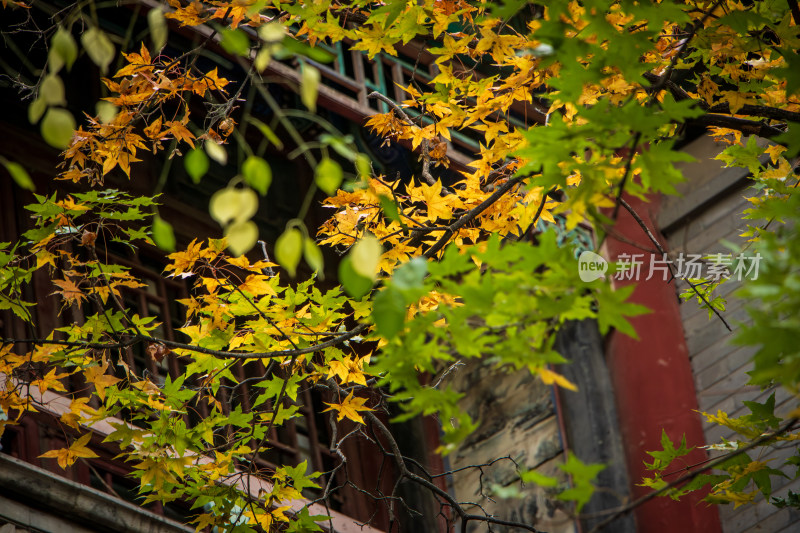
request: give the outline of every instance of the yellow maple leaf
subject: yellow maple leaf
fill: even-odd
[[[96,413],[96,410],[87,404],[89,397],[80,397],[72,400],[70,404],[70,412],[61,414],[60,420],[69,426],[75,429],[80,429],[80,424],[86,420],[81,414],[85,413],[90,416]]]
[[[148,50],[142,42],[139,53],[123,53],[124,56],[129,64],[118,71],[114,76],[115,78],[129,76],[146,69],[151,66],[152,60]]]
[[[276,296],[277,294],[274,288],[269,283],[270,277],[263,275],[250,274],[245,280],[245,282],[238,286],[240,290],[249,292],[251,295],[256,297],[265,295]]]
[[[205,74],[204,79],[206,83],[209,90],[217,90],[224,93],[224,89],[230,82],[225,78],[218,77],[218,70],[216,66],[214,69]]]
[[[375,55],[383,51],[392,56],[397,56],[397,52],[394,47],[394,40],[389,37],[380,25],[374,24],[370,24],[361,27],[357,36],[361,40],[357,40],[356,44],[352,46],[352,50],[362,50],[366,51],[369,59],[373,59]]]
[[[169,130],[165,132],[173,135],[177,141],[184,141],[194,148],[194,142],[195,136],[185,126],[188,122],[188,114],[180,121],[169,121],[164,124],[169,126]]]
[[[778,144],[776,144],[769,147],[765,150],[765,153],[769,154],[772,162],[777,163],[779,155],[788,149],[786,147]]]
[[[70,466],[79,458],[91,458],[98,457],[98,455],[86,447],[90,440],[92,435],[91,433],[87,433],[72,443],[69,448],[56,450],[51,450],[39,456],[41,458],[56,458],[59,465],[63,468]]]
[[[155,120],[143,130],[146,136],[151,139],[155,139],[160,137],[161,128],[162,124],[162,117],[160,116]]]
[[[234,1],[226,5],[218,7],[210,19],[224,19],[231,18],[230,28],[236,29],[241,22],[245,18],[258,20],[258,17],[252,17],[250,11],[255,0],[234,0]]]
[[[40,268],[46,264],[50,264],[54,268],[56,267],[55,260],[56,256],[45,249],[40,249],[36,254],[37,262],[36,269]]]
[[[428,208],[427,214],[429,219],[433,221],[438,219],[449,220],[452,216],[452,210],[448,202],[447,198],[441,195],[442,185],[440,180],[432,185],[421,184],[422,193]]]
[[[183,274],[190,274],[194,265],[197,260],[201,259],[202,255],[201,252],[202,244],[193,239],[184,251],[172,253],[167,257],[174,262],[166,266],[164,270],[173,271],[170,276],[184,275],[181,277],[187,277]]]
[[[338,376],[342,384],[354,383],[366,386],[366,378],[363,372],[363,366],[365,362],[369,362],[370,354],[360,358],[353,358],[343,357],[342,361],[334,360],[329,363],[329,371],[327,377]]]
[[[474,130],[484,131],[485,138],[487,143],[495,139],[499,133],[508,133],[508,126],[506,122],[494,121],[484,119],[481,124],[472,126]]]
[[[89,209],[87,206],[80,204],[76,204],[74,199],[72,196],[68,196],[63,200],[55,202],[55,205],[61,207],[65,210],[70,211],[86,211]]]
[[[47,390],[60,391],[67,391],[59,380],[67,377],[71,374],[67,373],[56,374],[56,368],[52,368],[46,375],[39,379],[32,381],[31,384],[38,387],[41,395]]]
[[[416,150],[424,140],[430,140],[434,137],[436,129],[434,124],[431,124],[423,128],[414,127],[402,137],[410,136],[412,143],[412,150]]]
[[[107,360],[104,357],[101,365],[93,366],[85,369],[83,373],[86,381],[93,384],[96,389],[98,397],[102,400],[104,400],[106,387],[111,386],[120,381],[120,379],[106,373],[109,365]]]
[[[786,160],[787,159],[780,157],[778,166],[769,170],[765,171],[760,174],[760,178],[765,179],[785,179],[790,172],[792,172],[792,165]],[[785,147],[778,147],[781,148],[785,150]],[[767,149],[766,152],[770,152]],[[769,153],[772,155],[772,152]]]
[[[358,423],[365,424],[364,420],[359,413],[359,411],[372,411],[374,410],[363,405],[367,399],[359,397],[354,397],[354,393],[351,391],[349,395],[340,403],[324,403],[329,406],[321,412],[325,412],[335,410],[338,414],[336,419],[340,421],[345,417]]]
[[[712,105],[714,97],[718,92],[719,86],[709,78],[704,76],[701,81],[698,85],[697,90],[700,96],[705,100],[708,105]]]
[[[178,20],[182,26],[194,26],[202,24],[208,20],[207,15],[203,14],[207,12],[204,6],[199,1],[194,1],[185,7],[181,6],[180,0],[169,0],[169,4],[176,10],[170,13],[165,13],[165,18],[172,18]]]
[[[272,530],[273,516],[271,512],[265,511],[259,509],[255,512],[248,510],[243,515],[251,522],[249,523],[254,523],[261,527],[263,530],[268,531]]]
[[[540,368],[536,371],[544,384],[548,385],[555,384],[568,390],[577,391],[577,386],[565,378],[565,377],[546,368]]]
[[[748,101],[748,94],[743,94],[736,91],[722,91],[723,95],[721,99],[729,103],[730,111],[732,114],[736,114]]]

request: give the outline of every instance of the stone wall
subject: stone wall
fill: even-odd
[[[509,457],[481,470],[470,469],[454,474],[452,482],[457,500],[475,502],[489,512],[505,518],[522,521],[549,533],[571,533],[580,530],[570,514],[571,503],[565,508],[548,490],[534,485],[520,486],[516,468],[534,469],[545,475],[558,477],[565,486],[569,482],[558,467],[565,460],[565,448],[586,462],[607,464],[597,481],[604,491],[597,491],[582,512],[588,514],[615,507],[625,502],[628,494],[628,481],[617,424],[613,393],[603,355],[602,341],[595,323],[589,320],[564,324],[554,347],[572,363],[556,369],[581,387],[577,393],[545,385],[526,370],[505,373],[478,362],[469,362],[458,371],[452,384],[465,393],[461,406],[474,418],[481,421],[480,427],[464,441],[460,448],[449,456],[450,468],[454,470]],[[633,518],[624,517],[610,525],[616,533],[634,532]],[[518,497],[502,498],[496,487],[519,489]],[[486,526],[475,523],[467,531],[486,531]],[[594,522],[583,519],[583,531],[589,531]],[[493,531],[506,532],[515,529],[493,526]],[[560,409],[561,424],[556,411]],[[480,512],[476,505],[472,512]]]
[[[471,360],[458,370],[452,383],[456,389],[466,392],[461,405],[473,419],[481,420],[481,425],[448,457],[450,469],[455,470],[472,465],[481,465],[501,457],[510,457],[523,469],[536,469],[543,474],[552,476],[561,475],[557,467],[563,460],[563,447],[554,408],[552,389],[533,376],[526,370],[509,373],[498,371],[490,365]],[[577,530],[568,515],[558,507],[542,488],[528,485],[522,488],[520,498],[502,498],[495,495],[496,487],[520,487],[515,463],[506,458],[480,470],[470,469],[454,474],[451,481],[456,497],[459,501],[474,502],[490,513],[506,519],[525,522],[550,533],[571,533]],[[475,522],[468,525],[468,533],[486,531],[486,525]],[[493,525],[493,531],[503,533],[517,530]],[[482,511],[475,505],[469,512],[478,514]]]

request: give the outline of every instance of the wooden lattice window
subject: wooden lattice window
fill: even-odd
[[[330,450],[331,440],[330,416],[320,413],[325,407],[323,393],[306,388],[299,392],[296,404],[301,415],[277,427],[272,427],[267,435],[269,449],[253,459],[259,468],[274,469],[282,465],[297,465],[306,461],[310,471],[327,472],[334,470],[339,458]],[[152,336],[174,341],[187,341],[186,337],[178,331],[183,325],[181,319],[183,313],[177,300],[187,298],[189,294],[185,283],[178,279],[167,279],[161,274],[166,263],[161,253],[155,250],[141,249],[134,254],[122,248],[105,251],[104,260],[127,267],[132,275],[144,283],[144,287],[122,289],[122,303],[130,314],[137,314],[141,317],[155,317],[160,324]],[[245,363],[239,362],[231,369],[239,384],[225,380],[216,397],[225,406],[241,406],[243,412],[249,412],[259,391],[247,379],[266,375],[267,369],[260,361]],[[125,362],[131,371],[140,376],[146,375],[157,384],[163,383],[168,374],[173,379],[182,373],[180,358],[171,352],[160,361],[148,356],[145,345],[138,344],[126,349]],[[332,509],[344,512],[366,508],[367,502],[361,500],[363,496],[349,494],[345,497],[335,492],[329,503]],[[187,424],[191,424],[208,415],[206,402],[198,402],[198,412],[187,416]],[[312,499],[319,496],[318,491],[307,490],[305,496]],[[316,480],[324,487],[328,480],[325,475]],[[339,485],[345,482],[344,478],[335,480]],[[292,400],[285,399],[287,406]]]

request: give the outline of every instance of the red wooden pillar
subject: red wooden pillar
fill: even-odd
[[[652,475],[644,467],[644,461],[653,462],[646,452],[661,449],[660,441],[663,428],[675,443],[685,434],[688,446],[701,446],[705,443],[699,414],[695,388],[674,284],[665,282],[659,271],[647,282],[651,254],[609,235],[603,249],[609,261],[617,261],[621,254],[644,254],[639,281],[614,281],[618,285],[637,283],[631,300],[652,309],[651,313],[630,319],[639,337],[639,341],[615,331],[608,337],[606,351],[608,365],[615,391],[622,436],[632,485],[632,494],[635,499],[652,490],[636,486],[643,477]],[[703,494],[694,493],[677,502],[667,498],[656,498],[636,508],[635,515],[638,533],[717,533],[721,531],[718,509],[700,501]],[[624,208],[620,208],[614,230],[621,238],[637,243],[647,249],[655,249],[640,226]],[[665,241],[653,224],[660,203],[659,197],[653,197],[649,203],[627,196],[626,200],[641,217],[663,245]],[[696,449],[675,469],[699,463],[707,458],[705,451]]]

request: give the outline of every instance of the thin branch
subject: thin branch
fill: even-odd
[[[159,343],[173,349],[180,349],[210,355],[221,358],[260,359],[279,358],[297,356],[311,353],[340,344],[362,333],[368,328],[368,324],[360,324],[352,329],[327,341],[303,348],[254,353],[214,350],[195,345],[189,344],[143,335],[138,335],[124,341],[113,343],[108,343],[69,341],[30,338],[26,339],[0,338],[0,345],[30,343],[42,345],[56,345],[89,349],[116,349],[123,348],[144,342]]]
[[[666,256],[667,253],[660,243],[649,229],[644,221],[639,215],[624,199],[620,198],[619,202],[631,215],[637,223],[643,230],[647,236],[662,256]],[[698,290],[697,286],[688,279],[684,279],[690,286],[695,293],[709,309],[711,309],[722,322],[729,331],[733,331],[730,325],[717,309],[713,307],[703,294]],[[672,265],[670,262],[670,271],[672,271]],[[676,277],[674,272],[672,272],[673,277]]]
[[[420,144],[422,151],[423,166],[422,171],[422,176],[429,185],[434,185],[436,181],[430,172],[430,166],[431,162],[429,153],[430,149],[429,140],[423,138]],[[374,91],[366,97],[380,100],[384,102],[410,126],[416,126],[406,112],[390,99],[377,91]]]
[[[429,258],[434,257],[447,243],[452,236],[463,226],[475,218],[489,207],[496,202],[512,188],[522,181],[525,178],[517,176],[511,178],[497,189],[492,195],[487,198],[477,206],[463,215],[449,226],[447,228],[444,235],[437,240],[430,248],[423,253],[424,257]]]
[[[642,137],[642,132],[636,132],[632,141],[629,155],[625,166],[624,173],[618,187],[612,219],[616,219],[624,190],[624,188],[631,172],[632,166],[632,162],[635,156],[637,147]]]
[[[366,96],[367,98],[371,98],[380,100],[387,104],[392,110],[396,113],[410,126],[414,126],[416,125],[406,112],[401,108],[392,100],[384,95],[376,91],[374,91]]]
[[[391,432],[377,417],[373,412],[365,412],[364,416],[386,437],[401,475],[413,482],[426,488],[445,501],[458,515],[462,522],[462,532],[466,527],[467,522],[476,520],[509,526],[537,533],[542,533],[532,526],[518,522],[505,521],[489,516],[471,515],[466,513],[459,503],[448,493],[433,483],[411,472],[407,467],[398,445]],[[335,382],[334,386],[338,388]]]
[[[761,137],[768,138],[786,133],[780,128],[761,121],[754,121],[731,116],[716,114],[707,114],[694,119],[688,120],[687,123],[705,127],[710,126],[714,126],[737,130],[746,134],[757,135]]]
[[[757,116],[767,118],[784,121],[800,122],[800,112],[790,111],[766,106],[746,104],[736,111],[736,114],[741,115]],[[729,103],[725,102],[708,107],[707,111],[713,113],[732,113],[730,109]]]

